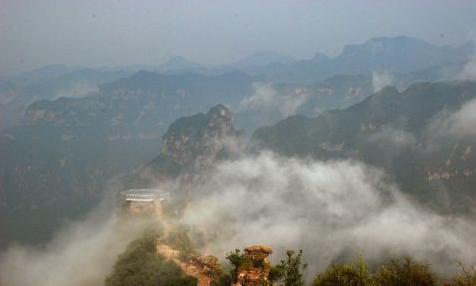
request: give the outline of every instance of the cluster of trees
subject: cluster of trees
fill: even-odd
[[[234,250],[226,258],[230,265],[225,266],[226,272],[221,269],[216,273],[214,273],[213,286],[229,286],[236,282],[239,269],[247,266],[264,269],[269,274],[269,278],[263,285],[296,286],[310,285],[315,286],[450,286],[476,286],[476,268],[465,268],[461,266],[462,271],[449,281],[442,278],[432,271],[429,265],[419,263],[408,257],[391,260],[372,270],[362,258],[350,263],[342,263],[330,265],[324,272],[317,274],[311,282],[307,283],[304,277],[307,266],[302,260],[302,250],[298,251],[288,250],[285,258],[279,264],[272,266],[267,261],[255,260],[251,261],[238,250]],[[140,238],[132,242],[124,253],[119,256],[112,273],[106,280],[105,286],[188,286],[197,285],[197,279],[185,275],[177,265],[156,253],[156,247],[157,239],[162,236],[162,231],[159,225],[158,227],[149,227]],[[181,229],[168,235],[165,241],[189,253],[193,253],[193,247],[187,235]]]
[[[445,281],[434,273],[431,269],[429,265],[422,264],[415,261],[408,257],[398,259],[394,259],[378,267],[376,271],[370,271],[367,264],[363,259],[350,263],[334,264],[328,267],[326,271],[317,275],[313,282],[312,286],[335,286],[333,285],[345,286],[411,286],[415,285],[420,286],[435,286],[439,285],[450,286],[476,286],[476,271],[474,268],[468,269],[462,267],[462,271],[449,281]]]
[[[309,284],[313,286],[441,286],[476,286],[476,267],[466,268],[461,265],[461,271],[456,276],[449,280],[439,277],[436,273],[432,271],[429,265],[419,263],[408,257],[404,257],[397,259],[393,259],[371,271],[365,261],[361,258],[356,261],[349,263],[344,263],[332,264],[323,272],[316,275],[312,282],[306,283],[303,272],[307,269],[307,265],[302,262],[302,250],[296,253],[292,250],[288,250],[286,254],[286,260],[281,260],[280,264],[271,267],[269,281],[269,285],[290,286],[303,286]],[[230,273],[226,279],[221,278],[220,282],[215,285],[224,286],[229,286],[231,281],[235,281],[238,268],[246,262],[244,257],[237,249],[226,257],[230,264],[234,266]]]

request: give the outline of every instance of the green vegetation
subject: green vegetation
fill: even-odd
[[[455,278],[447,285],[450,286],[472,286],[476,285],[476,271],[475,267],[471,267],[470,269],[467,269],[463,266],[461,266],[462,270],[459,274],[457,274]]]
[[[313,286],[331,286],[338,285],[347,286],[345,285],[354,286],[362,286],[375,285],[370,273],[367,265],[363,259],[359,259],[358,261],[352,263],[346,264],[334,264],[329,267],[324,273],[318,275],[314,281]]]
[[[230,272],[229,277],[230,278],[226,280],[236,281],[237,280],[238,270],[242,265],[246,263],[246,260],[243,253],[238,249],[235,249],[234,252],[229,253],[226,257],[228,261],[233,267]]]
[[[430,286],[437,285],[437,279],[435,274],[431,271],[429,266],[417,263],[410,258],[406,257],[396,260],[391,260],[388,264],[381,266],[378,272],[376,273],[374,278],[376,285],[389,285],[387,286],[413,285]]]
[[[451,286],[476,286],[476,273],[473,268],[469,271],[463,268],[463,272],[459,274],[449,283],[442,283],[442,279],[439,279],[435,273],[431,271],[429,265],[419,263],[408,257],[391,260],[387,263],[381,266],[374,272],[370,271],[367,264],[363,259],[347,264],[343,263],[331,265],[324,273],[318,274],[313,283],[313,286],[416,286],[434,286],[438,285]]]
[[[434,286],[440,285],[447,286],[476,286],[476,271],[474,267],[466,268],[462,266],[462,271],[446,283],[433,272],[429,265],[419,263],[408,257],[393,259],[371,271],[363,258],[350,263],[339,263],[331,265],[322,273],[317,274],[310,285],[315,286]],[[133,241],[119,258],[114,267],[113,273],[106,279],[106,286],[155,286],[196,285],[196,279],[185,275],[175,263],[164,258],[156,253],[156,242],[162,231],[159,225],[146,229],[141,238]],[[258,256],[251,257],[242,253],[238,248],[226,255],[226,259],[230,265],[228,272],[217,271],[213,276],[212,286],[228,286],[237,281],[239,271],[260,269],[265,273],[269,273],[269,280],[263,281],[263,285],[296,286],[305,286],[304,274],[308,266],[302,260],[303,251],[296,252],[292,250],[287,250],[286,257],[279,264],[271,266],[268,260]],[[168,234],[166,242],[172,244],[177,249],[194,251],[185,228],[178,228]]]
[[[188,230],[185,226],[179,225],[172,230],[168,233],[164,240],[164,243],[175,249],[180,251],[181,255],[185,258],[191,255],[196,255],[193,244],[188,235]]]
[[[297,256],[293,250],[288,250],[286,254],[288,259],[284,260],[281,260],[281,264],[275,267],[272,267],[270,274],[270,280],[273,281],[282,280],[284,286],[304,286],[304,279],[303,272],[307,269],[307,264],[302,264],[302,255],[303,251],[299,250]]]
[[[156,241],[161,232],[156,228],[150,228],[144,232],[142,237],[132,242],[124,253],[120,255],[114,267],[112,274],[106,278],[105,286],[189,286],[195,286],[197,282],[195,278],[184,275],[180,268],[173,262],[166,259],[156,253]]]

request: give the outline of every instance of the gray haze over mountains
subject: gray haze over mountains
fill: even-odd
[[[294,115],[317,117],[329,110],[347,108],[390,85],[402,90],[416,82],[467,79],[473,76],[474,45],[471,41],[459,47],[437,46],[412,37],[400,36],[369,39],[359,45],[347,45],[341,54],[332,58],[322,56],[309,60],[297,60],[271,52],[260,52],[231,64],[219,67],[204,66],[176,56],[160,66],[133,66],[110,68],[89,68],[61,66],[49,66],[17,75],[0,82],[1,133],[0,156],[1,201],[6,206],[2,210],[5,243],[12,239],[40,241],[46,239],[55,228],[55,222],[60,223],[63,217],[77,216],[85,212],[100,200],[102,190],[111,179],[123,173],[131,172],[155,158],[161,151],[161,139],[170,124],[180,117],[207,111],[212,105],[223,104],[233,112],[235,126],[248,138],[254,130]],[[391,126],[381,134],[371,135],[376,142],[398,134],[401,142],[407,142],[405,131]],[[443,120],[456,131],[463,128],[451,117]],[[33,238],[25,229],[40,229]]]
[[[475,37],[476,22],[473,12],[476,8],[474,1],[464,0],[454,3],[450,1],[435,1],[431,3],[407,0],[398,2],[366,0],[362,1],[319,1],[305,0],[300,2],[281,0],[270,2],[248,0],[242,1],[167,1],[163,0],[153,1],[108,0],[104,1],[55,1],[5,0],[1,2],[0,17],[0,51],[0,75],[7,75],[51,64],[62,64],[74,66],[102,66],[157,65],[170,57],[179,55],[205,65],[221,65],[230,63],[259,51],[272,50],[299,59],[311,58],[318,52],[333,56],[337,55],[346,44],[359,44],[372,37],[408,35],[441,45],[458,46]]]
[[[429,4],[422,1],[260,1],[52,1],[7,0],[0,3],[0,235],[0,284],[8,286],[30,285],[35,282],[44,285],[84,285],[101,285],[127,244],[138,236],[144,225],[122,225],[118,205],[118,192],[131,188],[163,188],[169,190],[174,223],[186,225],[197,250],[223,257],[229,251],[251,244],[270,244],[280,256],[287,248],[304,249],[312,270],[361,254],[374,263],[391,256],[408,255],[432,264],[439,273],[452,274],[458,262],[475,263],[476,175],[476,16],[476,4],[471,1],[436,1]],[[83,269],[83,277],[77,277],[77,269]]]

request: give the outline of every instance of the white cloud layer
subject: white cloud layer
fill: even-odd
[[[309,97],[309,93],[301,89],[295,90],[295,92],[291,94],[280,94],[271,84],[259,83],[254,84],[254,94],[248,97],[244,98],[240,104],[242,109],[247,110],[277,111],[283,116],[288,117],[286,116],[294,115],[299,108],[306,102]]]
[[[455,138],[472,137],[476,137],[476,99],[472,99],[462,105],[462,107],[454,112],[443,112],[436,116],[435,120],[430,124],[429,129],[430,134],[434,137],[451,137]]]
[[[273,247],[276,253],[273,258],[278,261],[288,248],[305,250],[305,259],[310,265],[308,274],[312,275],[337,260],[349,256],[354,257],[360,254],[371,260],[377,260],[391,256],[410,255],[431,264],[439,272],[446,273],[454,271],[459,262],[470,264],[476,262],[476,228],[473,217],[443,216],[420,207],[408,199],[391,183],[383,172],[355,161],[315,161],[280,157],[272,153],[264,152],[254,156],[249,155],[236,160],[220,162],[202,181],[194,185],[191,201],[181,221],[204,231],[206,244],[202,251],[205,255],[210,253],[222,258],[231,250],[255,244],[264,244]],[[13,246],[0,256],[0,284],[7,286],[47,285],[52,286],[81,286],[102,285],[113,264],[129,242],[141,233],[141,225],[126,225],[119,223],[113,209],[104,207],[81,222],[74,223],[60,232],[52,242],[41,248]],[[181,185],[171,183],[168,187],[173,188]]]
[[[383,128],[379,131],[370,135],[368,139],[372,142],[376,142],[394,147],[411,147],[416,145],[417,141],[415,137],[410,133],[404,130],[396,128],[390,126]]]
[[[347,255],[363,255],[367,258],[376,260],[389,256],[409,255],[432,264],[438,271],[447,272],[454,270],[458,262],[468,263],[476,261],[476,228],[470,219],[455,217],[448,218],[421,208],[410,201],[393,185],[386,178],[385,174],[358,162],[346,161],[324,162],[282,158],[270,153],[263,153],[255,157],[221,163],[202,186],[197,186],[194,192],[199,195],[187,210],[183,222],[207,230],[208,245],[205,250],[222,258],[230,250],[256,244],[270,245],[279,253],[273,257],[279,259],[286,248],[303,248],[312,274],[318,269],[322,269],[332,262]]]
[[[393,76],[389,73],[385,71],[381,72],[373,72],[372,75],[372,82],[373,92],[377,92],[384,88],[393,84],[394,80]]]
[[[82,286],[103,285],[106,276],[112,271],[112,267],[119,254],[123,252],[127,244],[141,233],[142,224],[128,224],[119,221],[115,215],[116,209],[101,209],[90,214],[85,220],[73,223],[58,233],[52,241],[43,247],[33,247],[18,245],[9,247],[6,252],[0,254],[0,285],[7,286],[27,286],[34,285],[57,286]]]

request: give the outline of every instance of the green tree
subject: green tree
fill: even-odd
[[[416,285],[421,286],[432,286],[437,285],[437,277],[430,269],[429,265],[420,264],[407,257],[405,257],[400,259],[392,260],[388,263],[380,267],[374,278],[377,285],[386,286],[412,286]]]
[[[454,286],[476,286],[476,271],[475,267],[471,267],[468,269],[461,265],[462,271],[456,275],[456,277],[449,284],[449,285]]]
[[[304,276],[303,272],[307,269],[307,264],[302,264],[302,256],[303,252],[301,248],[297,254],[292,250],[288,250],[286,253],[287,257],[286,260],[281,260],[280,265],[271,268],[270,275],[270,281],[282,280],[284,286],[304,286]]]
[[[238,270],[243,264],[246,260],[243,253],[238,249],[235,249],[235,251],[230,253],[226,256],[226,258],[233,267],[232,268],[230,272],[231,280],[231,281],[235,281],[237,280]]]
[[[367,265],[363,259],[359,259],[358,261],[353,263],[347,264],[334,264],[329,267],[324,273],[318,275],[314,281],[313,285],[316,286],[371,286],[375,285]]]

